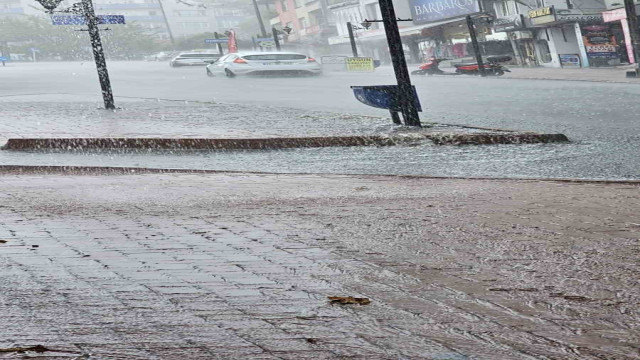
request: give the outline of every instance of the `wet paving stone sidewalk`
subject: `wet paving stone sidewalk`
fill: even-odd
[[[0,349],[41,345],[50,351],[25,355],[46,358],[153,359],[639,359],[638,264],[640,226],[637,216],[640,200],[637,184],[464,180],[377,176],[225,174],[181,174],[81,175],[3,173],[0,177],[0,241],[0,343]],[[370,305],[331,305],[327,296],[355,296],[371,299]],[[25,354],[6,352],[0,358],[22,358]]]

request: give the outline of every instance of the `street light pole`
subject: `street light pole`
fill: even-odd
[[[261,34],[263,38],[267,36],[267,35],[263,20],[261,16],[259,8],[256,0],[252,0],[256,16],[258,20],[261,32]]]
[[[173,34],[170,27],[164,8],[162,2],[162,0],[157,0],[162,14],[167,31],[168,35],[169,35],[170,41],[173,46],[174,43],[174,39]]]
[[[477,40],[477,37],[473,20],[470,15],[466,15],[466,20],[471,39],[472,45],[475,55],[477,63],[479,68],[479,72],[482,77],[486,77],[486,74],[482,57],[480,50],[479,44]]]
[[[414,98],[414,92],[407,67],[395,13],[392,0],[379,0],[379,4],[391,57],[398,85],[398,99],[403,116],[405,125],[421,127],[420,121]]]
[[[101,87],[105,109],[115,109],[114,101],[105,59],[103,48],[100,37],[97,19],[91,0],[82,0],[83,13],[86,19],[94,58]]]
[[[218,41],[217,46],[220,56],[224,54],[222,46],[223,45],[219,42]],[[215,39],[219,39],[220,38],[218,33],[216,32],[214,32],[214,37]]]
[[[640,36],[638,28],[637,15],[634,0],[624,0],[627,21],[629,29],[629,33],[632,47],[632,49],[636,64],[636,77],[640,76]]]
[[[357,48],[355,41],[353,30],[353,26],[351,22],[347,22],[348,33],[350,41],[353,57],[358,57],[358,53]]]
[[[276,48],[277,51],[281,51],[281,46],[279,40],[278,34],[278,30],[274,27],[272,27],[272,32],[274,40],[274,41]]]

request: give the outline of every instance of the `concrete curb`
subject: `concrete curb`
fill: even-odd
[[[515,133],[507,134],[488,133],[470,134],[457,134],[433,133],[431,134],[413,134],[389,136],[373,135],[351,136],[307,137],[275,138],[247,138],[243,139],[205,138],[17,138],[9,139],[2,149],[7,150],[66,150],[77,151],[115,149],[126,150],[130,149],[135,150],[249,150],[301,148],[338,147],[369,146],[388,146],[406,144],[411,144],[430,139],[435,145],[471,145],[569,142],[568,138],[562,134]]]
[[[305,176],[309,175],[328,176],[367,177],[389,177],[407,179],[437,179],[460,180],[495,181],[507,182],[519,181],[548,182],[586,184],[612,184],[640,186],[640,180],[585,179],[557,178],[539,178],[517,177],[513,178],[503,177],[461,176],[463,177],[447,176],[418,175],[373,174],[359,173],[354,174],[346,173],[308,173],[288,172],[282,173],[250,171],[217,170],[195,169],[163,168],[128,167],[75,166],[53,165],[0,165],[0,175],[63,175],[112,176],[154,174],[245,174],[281,176],[282,175],[293,176],[300,175]]]

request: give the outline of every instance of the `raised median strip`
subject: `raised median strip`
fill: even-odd
[[[389,136],[373,135],[348,136],[306,137],[272,138],[245,138],[239,139],[217,138],[12,138],[1,148],[5,150],[67,150],[71,151],[111,149],[132,150],[250,150],[296,148],[341,147],[366,146],[387,146],[409,144],[429,140],[438,145],[508,144],[569,142],[568,138],[562,134],[512,133],[485,133],[461,134],[431,133],[433,134],[413,134]]]

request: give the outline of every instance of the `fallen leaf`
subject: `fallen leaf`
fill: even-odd
[[[354,297],[348,296],[350,297],[334,296],[329,296],[328,299],[329,299],[331,303],[337,303],[345,305],[346,304],[352,304],[367,305],[371,303],[371,300],[367,298]]]

